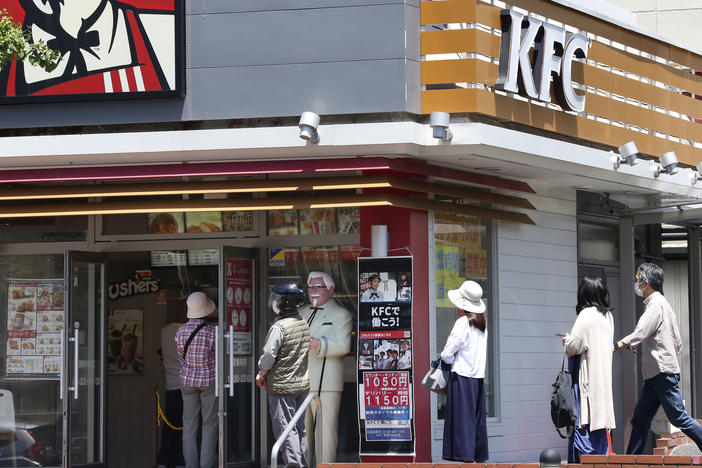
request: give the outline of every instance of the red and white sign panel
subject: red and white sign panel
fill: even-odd
[[[225,309],[226,311],[227,329],[233,326],[234,356],[253,356],[252,341],[253,299],[253,264],[251,260],[237,259],[226,259]]]
[[[62,55],[57,68],[49,72],[26,61],[18,62],[14,61],[0,70],[0,102],[34,102],[68,100],[93,100],[153,97],[182,96],[184,87],[183,32],[183,0],[4,0],[2,4],[16,23],[21,23],[31,34],[34,41],[42,40]]]

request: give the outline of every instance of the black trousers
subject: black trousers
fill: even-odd
[[[158,456],[158,464],[171,468],[178,466],[184,466],[185,462],[183,457],[182,438],[182,431],[175,431],[163,422],[161,444]],[[182,427],[183,423],[183,403],[180,389],[166,391],[166,405],[164,410],[166,417],[170,423],[177,427]]]

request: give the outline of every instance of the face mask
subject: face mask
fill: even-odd
[[[635,294],[640,297],[643,297],[643,287],[641,287],[640,283],[636,282],[635,282],[634,286]]]

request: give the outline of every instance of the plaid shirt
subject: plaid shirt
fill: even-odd
[[[182,358],[185,345],[192,332],[204,321],[201,319],[190,319],[187,323],[180,327],[176,333],[175,339],[179,358],[181,364],[180,373],[180,379],[185,387],[205,387],[215,383],[215,351],[216,327],[208,325],[200,329],[190,344],[185,360]]]

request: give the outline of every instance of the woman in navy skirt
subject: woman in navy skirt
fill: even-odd
[[[485,312],[486,308],[482,298],[482,287],[474,281],[465,281],[459,289],[448,291],[448,297],[458,309],[459,318],[455,322],[441,355],[443,362],[452,366],[447,388],[447,397],[444,420],[443,459],[447,460],[467,462],[482,462],[488,459],[488,444],[486,420],[486,405],[484,383],[487,349],[487,336]]]

